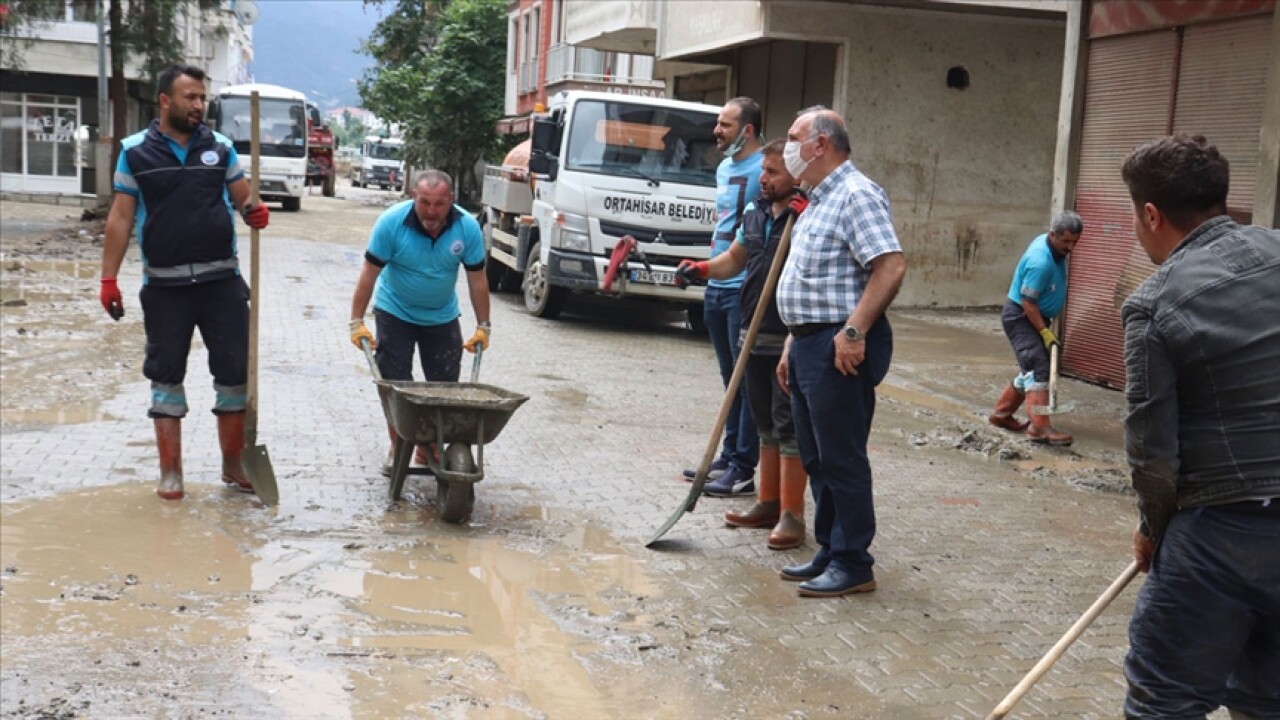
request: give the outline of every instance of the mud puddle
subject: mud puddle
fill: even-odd
[[[5,689],[0,709],[8,717],[70,708],[86,716],[189,716],[212,711],[242,717],[484,717],[488,718],[599,717],[690,717],[707,705],[704,689],[644,668],[656,662],[678,667],[678,655],[702,642],[725,642],[724,630],[676,620],[643,566],[600,531],[579,528],[556,538],[476,531],[432,522],[430,509],[404,502],[352,529],[302,530],[217,488],[195,485],[182,503],[159,503],[146,486],[136,484],[85,491],[3,507],[0,529],[0,624],[5,640],[0,672]],[[531,521],[547,513],[519,512]]]

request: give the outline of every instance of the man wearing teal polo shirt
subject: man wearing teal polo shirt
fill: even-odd
[[[485,247],[480,227],[474,218],[456,205],[452,181],[446,173],[429,169],[418,176],[411,199],[388,208],[375,223],[353,297],[350,325],[351,341],[358,349],[366,339],[376,350],[375,358],[384,380],[412,380],[412,363],[416,347],[425,381],[456,382],[460,376],[462,349],[472,352],[489,348],[490,314],[489,288],[484,270]],[[462,342],[460,312],[456,289],[459,266],[464,267],[477,328],[472,338]],[[377,340],[362,320],[372,296]],[[417,461],[425,460],[422,447]]]

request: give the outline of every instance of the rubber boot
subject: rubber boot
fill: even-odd
[[[1020,421],[1013,415],[1023,403],[1025,395],[1011,384],[1008,384],[1000,396],[992,414],[986,419],[993,426],[1017,433],[1025,432],[1030,423],[1026,421]]]
[[[726,524],[734,527],[755,528],[768,528],[778,522],[780,509],[780,471],[778,447],[760,444],[759,465],[760,476],[756,502],[744,513],[726,512],[724,518]]]
[[[155,493],[164,500],[181,500],[184,496],[183,475],[181,453],[181,418],[162,417],[153,419],[160,463],[161,477]]]
[[[778,522],[768,537],[768,545],[770,549],[781,550],[794,548],[803,544],[806,534],[804,515],[805,496],[807,488],[807,476],[800,456],[782,456],[781,461],[781,512]]]
[[[253,488],[245,470],[242,460],[243,449],[245,445],[245,412],[217,414],[218,434],[222,457],[222,482],[228,486],[245,493],[254,493]]]
[[[1053,427],[1050,420],[1050,416],[1038,414],[1033,410],[1037,406],[1047,406],[1049,402],[1049,394],[1047,388],[1038,390],[1029,390],[1026,394],[1027,401],[1033,409],[1029,411],[1031,426],[1027,433],[1028,438],[1033,442],[1055,446],[1068,446],[1072,444],[1073,440],[1072,436]]]

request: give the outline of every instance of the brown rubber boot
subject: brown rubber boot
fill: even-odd
[[[1053,427],[1050,421],[1050,416],[1038,414],[1033,409],[1028,411],[1031,421],[1031,427],[1026,434],[1032,442],[1054,446],[1070,446],[1073,441],[1072,436]],[[1032,408],[1049,405],[1049,394],[1047,389],[1029,390],[1026,394],[1027,401]]]
[[[390,477],[394,460],[394,456],[398,435],[393,426],[387,425],[390,440],[390,444],[386,459],[381,469],[381,474],[385,476]]]
[[[992,414],[986,419],[993,426],[1017,433],[1023,432],[1029,427],[1029,422],[1019,420],[1013,415],[1023,403],[1025,395],[1011,384],[1008,384],[1000,396]]]
[[[253,493],[254,491],[243,465],[242,456],[245,440],[245,412],[217,414],[217,421],[219,440],[222,456],[222,481],[228,486],[245,493]]]
[[[770,528],[778,521],[780,509],[780,479],[779,452],[777,446],[762,445],[760,446],[759,469],[760,475],[756,502],[744,513],[726,512],[724,518],[726,524],[734,527],[755,528]]]
[[[768,537],[768,547],[777,550],[791,549],[803,544],[806,534],[804,515],[805,495],[807,487],[807,477],[801,458],[797,456],[782,456],[781,461],[781,512],[778,522]]]
[[[160,417],[153,420],[160,463],[161,477],[155,493],[164,500],[181,500],[184,496],[183,475],[181,453],[181,418]]]

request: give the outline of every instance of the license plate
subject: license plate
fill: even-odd
[[[634,269],[630,271],[630,280],[634,282],[639,282],[650,283],[658,285],[675,285],[675,273],[667,271],[657,271],[651,272],[644,269]]]

